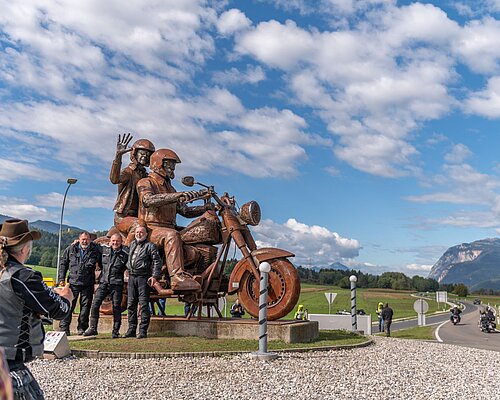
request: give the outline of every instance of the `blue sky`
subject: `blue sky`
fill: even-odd
[[[116,188],[107,180],[119,133],[132,132],[134,139],[149,138],[159,148],[173,148],[182,158],[176,176],[195,175],[198,180],[235,195],[240,204],[253,199],[261,203],[263,222],[253,230],[260,245],[285,248],[296,253],[295,264],[327,265],[336,261],[374,273],[390,270],[425,275],[448,246],[497,235],[500,228],[499,142],[500,92],[500,0],[401,2],[383,0],[126,1],[38,1],[0,2],[0,213],[23,218],[57,221],[68,176],[79,180],[70,190],[65,211],[65,223],[91,230],[105,230],[112,224]]]

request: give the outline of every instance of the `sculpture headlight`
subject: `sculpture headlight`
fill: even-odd
[[[240,216],[243,221],[248,224],[254,226],[258,225],[260,221],[261,217],[261,213],[259,204],[255,201],[251,201],[246,203],[241,207],[240,212]]]

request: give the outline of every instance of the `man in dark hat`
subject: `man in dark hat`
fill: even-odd
[[[26,220],[13,219],[4,221],[0,228],[0,345],[5,353],[13,385],[14,399],[43,399],[43,393],[35,379],[25,364],[35,358],[43,355],[43,348],[44,332],[40,317],[44,315],[50,318],[61,320],[70,312],[70,304],[73,299],[73,295],[69,287],[52,290],[45,285],[41,274],[22,264],[30,257],[33,240],[40,240],[41,234],[36,231],[30,231]]]

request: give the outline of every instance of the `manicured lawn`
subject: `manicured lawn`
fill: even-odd
[[[427,340],[435,340],[434,333],[434,327],[430,326],[425,326],[421,327],[414,327],[402,330],[399,330],[391,332],[391,337],[408,339]],[[385,334],[381,333],[376,336],[382,336]]]
[[[41,272],[44,278],[51,278],[56,279],[56,268],[39,266],[32,266],[31,264],[30,268],[31,267],[35,270]]]
[[[375,321],[377,317],[375,312],[378,302],[389,303],[394,312],[394,318],[415,317],[416,313],[413,309],[413,304],[417,298],[410,296],[414,292],[406,291],[396,291],[389,289],[357,289],[357,309],[363,309],[372,315],[372,320]],[[297,304],[302,304],[307,308],[309,313],[318,314],[328,314],[329,307],[324,293],[331,292],[338,294],[331,306],[331,313],[334,314],[341,310],[345,310],[350,311],[351,304],[350,295],[350,290],[337,287],[306,284],[302,284],[302,290]],[[184,315],[184,304],[175,299],[167,299],[167,315],[175,315],[180,316]],[[42,273],[44,277],[51,277],[55,279],[56,269],[54,268],[36,266],[34,268]],[[488,296],[469,296],[468,300],[472,300],[477,297],[479,297],[485,302],[500,305],[500,297]],[[438,305],[435,301],[435,296],[431,293],[427,300],[429,307],[429,314],[438,311]],[[226,309],[220,310],[224,316],[230,316],[229,310],[237,296],[227,296],[227,304]],[[293,319],[296,308],[283,319]],[[456,296],[449,295],[449,299],[456,299]],[[445,304],[441,303],[440,310],[443,310]],[[243,318],[250,318],[248,314]]]
[[[79,349],[120,352],[155,352],[159,353],[168,352],[189,352],[212,351],[254,351],[258,350],[258,340],[222,339],[208,339],[196,337],[183,337],[172,335],[150,336],[146,339],[138,340],[134,338],[129,338],[111,339],[109,334],[99,334],[95,340],[70,341],[70,345],[72,349]],[[322,347],[355,344],[364,342],[368,339],[364,337],[348,331],[321,331],[320,336],[316,341],[308,343],[286,343],[282,341],[269,341],[268,346],[268,350],[274,350],[290,348]]]
[[[410,295],[415,292],[405,291],[396,291],[389,289],[356,289],[357,305],[357,309],[364,309],[366,313],[370,313],[372,317],[372,322],[376,320],[376,309],[378,302],[389,303],[394,312],[394,318],[413,317],[417,316],[412,306],[416,299]],[[307,285],[303,284],[301,293],[298,304],[302,304],[308,309],[309,313],[318,314],[328,314],[328,303],[324,293],[329,292],[337,293],[337,296],[331,306],[331,313],[334,314],[341,310],[345,310],[350,311],[351,304],[350,293],[350,289],[342,289],[338,287],[314,285]],[[427,299],[429,306],[429,314],[438,311],[436,302],[432,299]],[[293,313],[291,313],[285,318],[289,319],[293,318]]]

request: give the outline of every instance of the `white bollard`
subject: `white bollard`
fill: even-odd
[[[251,354],[252,357],[261,360],[274,360],[279,356],[275,353],[267,352],[267,309],[268,287],[268,275],[271,269],[270,263],[263,262],[259,265],[260,275],[260,285],[259,308],[259,351]]]
[[[352,329],[353,331],[357,331],[357,321],[356,300],[356,286],[357,278],[355,275],[351,275],[349,279],[350,280],[351,292],[351,319]]]

